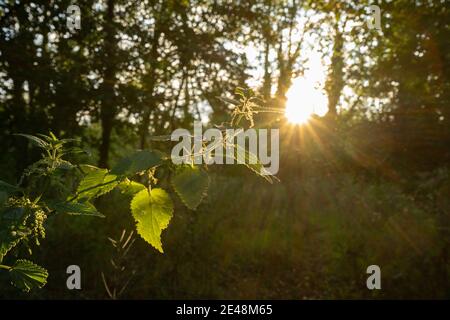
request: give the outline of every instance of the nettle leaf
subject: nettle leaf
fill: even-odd
[[[86,175],[80,183],[76,192],[80,195],[80,199],[85,199],[87,200],[98,197],[111,191],[118,185],[117,176],[112,174],[109,174],[107,169],[98,169],[90,172]]]
[[[111,171],[112,174],[119,175],[132,175],[137,173],[148,169],[161,164],[163,156],[161,152],[149,150],[140,150],[142,151],[137,151],[130,155],[123,158],[115,165]]]
[[[0,263],[6,254],[12,249],[25,237],[29,234],[29,230],[21,230],[20,225],[26,210],[22,208],[12,208],[1,212],[0,217]]]
[[[209,184],[209,178],[207,173],[197,166],[183,166],[178,168],[176,172],[171,181],[174,189],[181,199],[185,205],[189,208],[193,210],[200,204],[202,200],[206,195]]]
[[[255,154],[236,144],[235,146],[235,151],[231,158],[233,162],[238,160],[237,155],[238,153],[242,153],[244,156],[244,161],[243,165],[270,183],[274,183],[274,180],[278,181],[278,178],[274,176],[269,174],[269,172],[265,169],[263,164],[260,162],[259,158]],[[228,158],[227,154],[224,159]]]
[[[84,174],[87,174],[96,171],[101,170],[101,168],[92,165],[86,164],[79,164],[78,166]]]
[[[47,280],[48,274],[47,270],[27,260],[19,259],[15,263],[11,268],[9,272],[13,285],[22,290],[28,293],[31,289],[38,288],[42,288],[46,284]]]
[[[8,193],[11,193],[19,191],[20,189],[19,187],[15,186],[1,180],[0,181],[0,191]]]
[[[6,192],[2,191],[0,191],[0,207],[1,207],[7,202],[8,198],[8,194]]]
[[[163,254],[161,239],[161,233],[168,225],[173,215],[173,204],[168,194],[163,189],[155,188],[150,191],[150,194],[147,189],[142,190],[135,195],[131,202],[131,211],[136,223],[137,232],[142,238]]]
[[[233,104],[231,105],[237,106],[241,104],[241,102],[234,99],[229,98],[225,97],[216,97],[219,99],[225,102],[226,103]]]
[[[121,193],[124,194],[131,196],[146,188],[146,186],[140,183],[126,179],[124,180],[126,181],[121,182],[118,187],[119,187]]]
[[[31,135],[27,134],[13,134],[15,135],[24,137],[28,139],[35,145],[39,147],[44,149],[48,149],[50,145],[44,140],[36,136]]]
[[[3,233],[5,232],[0,232],[0,264],[3,260],[3,259],[9,251],[13,248],[18,245],[21,239],[17,237],[13,237],[10,232],[9,234]]]
[[[59,213],[67,214],[72,215],[83,215],[87,216],[106,217],[98,211],[93,204],[89,202],[61,202],[59,203],[49,204],[50,208],[57,211]]]
[[[71,170],[76,167],[73,164],[68,161],[59,159],[56,163],[55,166],[57,169],[66,170]]]
[[[0,233],[0,263],[2,262],[5,255],[19,243],[22,238],[22,237],[18,236],[11,231],[9,230],[1,230]]]

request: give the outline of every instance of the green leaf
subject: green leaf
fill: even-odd
[[[100,168],[92,165],[86,164],[80,164],[78,166],[83,173],[86,174],[91,173],[97,171],[102,169]]]
[[[65,171],[70,170],[71,170],[76,167],[71,163],[68,161],[59,159],[55,164],[55,168],[60,169]]]
[[[238,152],[242,152],[244,155],[244,163],[243,165],[270,183],[273,183],[274,180],[278,181],[278,178],[268,173],[264,166],[256,155],[237,144],[235,144],[235,151],[232,157],[233,162],[235,159],[237,162],[237,156]],[[226,158],[228,157],[228,153],[225,157]],[[265,172],[267,174],[262,174]]]
[[[240,102],[234,99],[232,99],[225,97],[216,97],[219,99],[226,103],[227,103],[237,106],[241,104]]]
[[[94,205],[89,202],[63,202],[61,203],[48,204],[50,208],[57,211],[58,213],[62,213],[72,215],[84,215],[89,216],[106,217],[97,210]]]
[[[80,199],[85,199],[87,200],[98,197],[109,192],[115,188],[118,184],[117,177],[116,175],[109,174],[107,169],[98,169],[92,171],[86,175],[80,183],[76,192],[80,195]]]
[[[24,134],[15,134],[15,135],[24,137],[28,139],[35,145],[39,147],[44,149],[48,149],[50,144],[40,138],[37,137],[32,135]]]
[[[1,207],[7,202],[8,198],[8,194],[6,192],[2,191],[0,191],[0,207]]]
[[[6,254],[13,248],[25,237],[29,234],[29,230],[24,229],[21,223],[25,213],[25,208],[11,208],[6,210],[5,210],[0,213],[0,264]]]
[[[124,181],[119,184],[119,188],[121,193],[124,194],[131,196],[142,190],[146,188],[144,185],[134,181],[131,181],[127,179],[124,180],[126,181]]]
[[[168,226],[173,214],[173,204],[168,194],[163,189],[155,188],[149,193],[147,189],[142,190],[135,195],[131,202],[131,211],[136,223],[137,232],[142,238],[162,253],[161,232]]]
[[[20,188],[16,186],[10,184],[1,180],[0,181],[0,191],[2,191],[8,193],[12,193],[20,190]]]
[[[148,150],[144,150],[140,151],[137,151],[130,155],[121,159],[113,168],[111,171],[112,174],[121,175],[132,175],[158,165],[162,164],[162,155],[160,152]]]
[[[32,289],[37,288],[42,288],[46,284],[47,280],[48,274],[47,270],[27,260],[18,259],[9,271],[12,282],[12,284],[23,291],[28,292]]]
[[[176,192],[187,207],[193,210],[199,205],[206,194],[209,184],[209,179],[208,174],[201,169],[197,166],[183,166],[178,168],[176,172],[171,181],[174,188]]]
[[[0,233],[0,264],[3,260],[4,256],[20,242],[21,238],[22,237],[15,236],[11,231],[7,230],[1,230]]]
[[[62,155],[73,154],[79,154],[81,153],[88,154],[88,152],[78,147],[74,147],[70,148],[66,148],[62,153],[61,151],[61,157]]]

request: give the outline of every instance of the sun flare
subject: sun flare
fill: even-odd
[[[288,94],[287,98],[287,102],[285,111],[285,115],[289,122],[295,124],[303,124],[307,122],[310,118],[314,111],[309,103],[303,103],[306,101],[302,101],[300,92],[300,88],[294,91],[292,87]]]
[[[305,124],[311,117],[314,114],[321,116],[325,115],[327,111],[327,97],[322,88],[321,87],[325,74],[324,67],[317,54],[312,54],[308,68],[303,77],[295,79],[287,93],[287,99],[285,113],[286,118],[290,123],[297,124]]]

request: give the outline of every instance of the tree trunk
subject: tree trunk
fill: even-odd
[[[270,101],[271,95],[271,89],[272,85],[271,83],[272,79],[270,71],[270,63],[269,59],[270,47],[270,40],[266,38],[266,42],[264,56],[264,79],[262,91],[263,96],[266,102]]]
[[[337,20],[334,28],[335,36],[331,61],[330,71],[326,82],[325,89],[327,93],[328,97],[328,110],[327,117],[335,118],[337,114],[337,105],[339,101],[344,84],[344,75],[343,70],[344,66],[343,55],[343,46],[344,42],[342,33],[339,29],[338,21]]]
[[[149,82],[146,90],[148,97],[147,104],[144,111],[142,120],[141,125],[139,129],[140,141],[140,147],[143,151],[147,146],[147,139],[148,131],[150,123],[150,117],[152,113],[156,107],[156,103],[154,93],[154,89],[157,82],[156,68],[157,64],[158,52],[158,46],[161,33],[158,26],[156,26],[154,35],[152,40],[152,44],[150,55],[150,71],[148,76]]]
[[[114,19],[115,0],[107,0],[107,10],[105,20],[105,34],[104,57],[104,79],[101,92],[102,93],[100,114],[102,131],[101,143],[99,149],[99,167],[108,167],[110,144],[112,129],[117,107],[115,104],[116,102],[114,89],[116,82],[116,70],[117,68],[115,56],[116,45]]]

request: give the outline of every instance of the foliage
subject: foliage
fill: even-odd
[[[243,1],[211,0],[84,0],[77,3],[81,10],[81,29],[71,34],[66,25],[68,1],[6,1],[0,2],[0,143],[2,147],[0,193],[0,281],[11,281],[24,291],[43,286],[47,274],[30,263],[45,263],[52,274],[52,283],[64,283],[60,264],[64,259],[97,265],[84,273],[92,287],[82,289],[86,297],[101,298],[101,280],[95,272],[111,262],[104,243],[109,235],[155,222],[155,228],[141,232],[157,250],[149,250],[147,241],[138,241],[126,257],[142,284],[125,286],[129,277],[117,280],[105,274],[108,297],[207,298],[449,298],[449,241],[450,85],[450,9],[446,1],[247,0]],[[271,127],[279,124],[283,144],[279,175],[283,183],[272,186],[241,175],[241,166],[225,166],[226,179],[216,174],[215,168],[190,165],[174,167],[167,158],[167,133],[178,127],[190,128],[193,120],[208,119],[220,128],[230,124]],[[328,99],[329,117],[312,117],[307,125],[294,126],[281,119],[292,82],[303,75],[308,60],[320,54],[326,74],[322,85]],[[383,291],[375,294],[360,287],[363,267],[376,261],[383,263]],[[55,284],[26,297],[67,298],[74,294]],[[370,4],[381,7],[381,31],[369,28]],[[1,286],[1,297],[23,297],[13,286]],[[245,166],[259,175],[263,166],[246,162]],[[76,141],[56,137],[76,137],[84,151],[69,146]],[[46,250],[35,250],[45,235]],[[249,82],[256,83],[254,90],[243,89]],[[24,262],[32,250],[34,262]],[[137,194],[135,214],[130,205]],[[157,257],[164,246],[164,260]],[[256,156],[245,152],[246,161]],[[116,243],[123,246],[127,236]],[[76,243],[77,250],[66,249]],[[299,107],[308,101],[300,98]],[[170,228],[163,229],[169,219]]]
[[[15,262],[15,263],[9,270],[13,285],[20,289],[24,291],[28,291],[34,288],[40,288],[46,284],[48,273],[45,269],[29,261],[20,259]]]
[[[92,201],[97,198],[112,191],[117,185],[125,186],[127,192],[135,193],[131,203],[132,213],[135,219],[138,233],[155,248],[162,252],[162,247],[160,237],[161,231],[167,227],[172,216],[173,206],[171,198],[164,189],[156,188],[152,189],[128,179],[139,173],[146,172],[152,173],[155,167],[164,165],[168,166],[169,162],[164,160],[161,152],[139,151],[120,160],[112,172],[92,166],[72,163],[62,157],[80,150],[72,148],[67,148],[66,144],[73,141],[66,139],[58,139],[51,132],[49,136],[22,135],[44,151],[41,159],[26,169],[18,184],[14,185],[1,181],[0,186],[3,197],[3,202],[0,215],[0,263],[4,259],[5,255],[22,242],[27,246],[32,239],[39,246],[39,239],[45,238],[45,221],[55,215],[62,214],[104,217],[96,208]],[[1,265],[2,269],[8,270],[13,284],[24,291],[41,287],[45,284],[47,276],[45,269],[25,260],[18,259],[12,266]],[[176,186],[181,195],[189,194],[187,205],[193,203],[198,205],[204,196],[205,189],[204,185],[196,183],[198,168],[193,168],[192,171],[185,170],[183,177],[187,181]],[[66,183],[72,181],[79,181],[78,185]]]
[[[19,134],[44,151],[41,159],[26,168],[18,184],[14,185],[0,181],[3,202],[0,215],[0,263],[6,254],[22,242],[26,243],[30,240],[34,240],[36,245],[40,245],[39,238],[45,238],[45,221],[55,215],[59,214],[106,217],[96,209],[93,201],[120,186],[122,191],[132,197],[130,205],[132,215],[135,221],[137,233],[147,242],[163,254],[161,238],[162,231],[167,228],[173,215],[174,205],[170,196],[163,188],[151,186],[158,184],[157,170],[165,170],[171,173],[171,182],[175,191],[186,206],[193,210],[197,208],[207,193],[209,182],[208,175],[203,168],[192,164],[175,166],[163,152],[156,150],[140,150],[125,156],[110,170],[84,164],[74,164],[62,158],[68,155],[82,152],[79,148],[67,147],[74,139],[58,139],[51,131],[49,136],[40,134],[35,136],[26,134]],[[25,291],[44,286],[48,274],[45,269],[25,260],[17,260],[15,266],[0,265],[4,269],[9,270],[13,284]],[[244,91],[240,91],[243,113],[249,113],[252,111],[244,106],[249,102]],[[146,176],[146,185],[129,179]],[[242,108],[238,103],[236,109]],[[247,118],[252,119],[251,113]],[[247,152],[247,158],[251,156]]]
[[[209,183],[209,179],[207,173],[203,170],[197,167],[187,166],[181,166],[176,172],[172,178],[172,184],[174,189],[180,197],[184,204],[189,208],[194,210],[199,205],[203,198],[206,194],[208,187]]]
[[[135,195],[131,203],[131,211],[136,222],[136,228],[139,235],[146,241],[163,254],[163,251],[160,236],[161,238],[161,232],[168,226],[173,214],[173,204],[168,194],[163,189],[155,188],[150,191],[146,189],[142,190]]]

